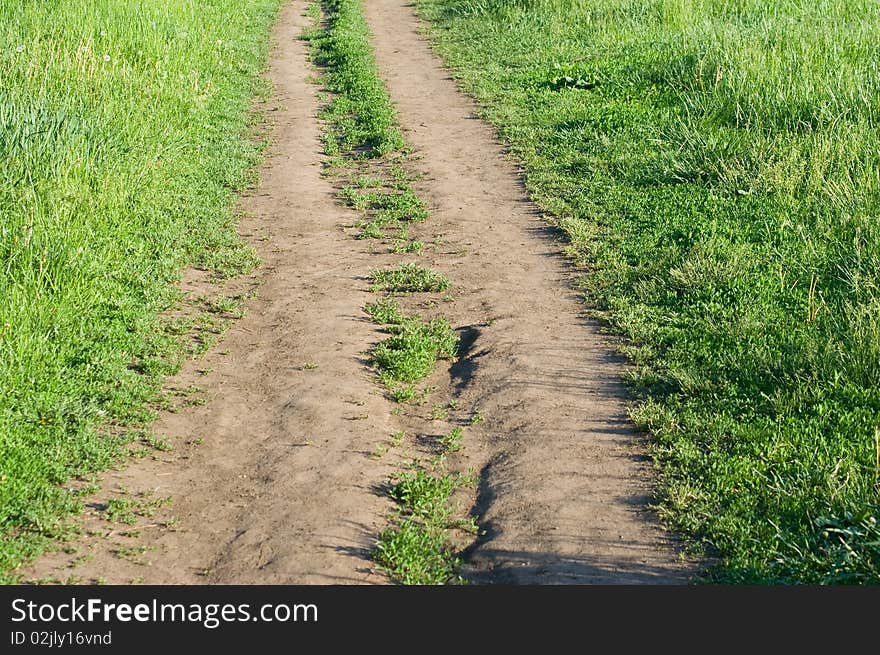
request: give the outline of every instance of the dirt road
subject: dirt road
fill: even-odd
[[[367,271],[401,258],[377,254],[345,232],[352,212],[334,202],[332,185],[322,176],[316,94],[301,33],[305,3],[298,0],[284,8],[268,75],[276,89],[272,144],[259,189],[241,201],[249,217],[242,226],[264,258],[257,299],[248,302],[248,313],[206,357],[191,363],[170,384],[205,388],[209,403],[163,414],[155,430],[173,438],[174,450],[161,459],[142,459],[104,477],[104,490],[125,489],[146,499],[171,497],[170,507],[158,510],[154,524],[128,531],[108,525],[96,510],[83,518],[89,534],[75,544],[76,552],[49,554],[32,566],[26,577],[160,583],[384,583],[388,580],[367,556],[377,534],[386,526],[390,503],[377,490],[393,471],[393,459],[369,457],[374,445],[401,426],[363,356],[381,337],[360,311],[369,299]],[[432,219],[412,235],[429,244],[420,260],[451,278],[455,299],[442,309],[464,338],[464,356],[431,378],[469,411],[478,411],[486,420],[467,429],[467,463],[481,473],[476,512],[486,533],[467,555],[464,576],[478,583],[681,583],[692,573],[645,507],[650,490],[650,467],[643,455],[643,441],[626,420],[624,392],[618,380],[623,363],[584,313],[558,242],[527,197],[515,166],[426,44],[406,0],[373,0],[365,3],[381,74],[386,80],[407,140],[419,154],[415,166],[424,176],[414,187],[431,207]],[[189,288],[198,293],[201,282],[193,277]]]

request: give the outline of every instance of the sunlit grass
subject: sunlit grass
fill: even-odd
[[[639,401],[632,416],[653,434],[653,452],[660,472],[661,513],[719,560],[709,579],[733,582],[880,582],[877,427],[880,423],[880,206],[880,4],[868,1],[666,0],[420,0],[421,10],[434,21],[433,36],[441,53],[525,163],[530,194],[570,237],[572,254],[589,268],[583,287],[598,315],[630,341],[627,350],[637,368],[630,381]]]
[[[156,315],[174,301],[173,285],[183,265],[194,265],[228,275],[253,267],[255,256],[236,234],[231,206],[234,191],[247,184],[259,150],[244,137],[251,98],[264,89],[258,77],[266,49],[268,29],[280,1],[108,0],[101,2],[0,0],[0,379],[0,571],[6,571],[37,552],[46,537],[59,533],[64,515],[77,509],[76,497],[61,487],[69,478],[109,465],[122,441],[97,433],[98,425],[138,422],[150,416],[141,408],[160,375],[175,369],[183,349],[174,336],[163,332]]]

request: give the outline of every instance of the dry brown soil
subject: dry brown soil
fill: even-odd
[[[558,239],[528,199],[515,164],[432,53],[406,0],[372,0],[365,4],[379,67],[394,101],[408,143],[415,148],[416,191],[428,202],[433,216],[413,234],[428,244],[419,261],[450,277],[453,291],[432,310],[446,316],[462,335],[461,357],[443,366],[429,379],[438,399],[455,399],[456,412],[431,420],[431,400],[399,414],[370,369],[366,352],[383,337],[361,310],[371,295],[367,272],[414,256],[391,255],[352,235],[353,212],[334,200],[333,181],[323,176],[316,93],[305,43],[297,38],[306,24],[304,0],[288,3],[279,20],[268,77],[275,86],[270,147],[258,188],[242,197],[242,233],[253,241],[265,263],[253,277],[236,283],[259,291],[220,344],[168,382],[171,388],[200,387],[209,402],[164,412],[154,428],[174,447],[103,475],[102,489],[82,519],[86,535],[30,565],[24,578],[124,583],[385,583],[389,580],[368,556],[377,534],[388,525],[391,506],[381,487],[411,452],[376,457],[376,446],[397,430],[424,436],[443,433],[478,411],[484,421],[465,427],[464,448],[453,464],[479,472],[479,487],[471,500],[485,534],[467,550],[463,576],[476,583],[683,583],[695,572],[648,509],[652,474],[643,439],[626,420],[626,396],[619,379],[625,365],[595,324],[586,318]],[[156,509],[133,526],[106,521],[102,508],[113,497],[135,499],[136,507]],[[204,294],[209,283],[195,271],[187,276],[185,291]]]

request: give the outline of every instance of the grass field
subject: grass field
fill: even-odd
[[[717,559],[706,580],[751,583],[880,583],[880,219],[880,4],[862,0],[419,0],[437,48],[525,165],[530,194],[570,237],[572,254],[589,270],[582,282],[588,302],[613,330],[629,338],[627,350],[638,371],[630,379],[637,400],[632,417],[652,433],[652,451],[660,473],[659,505],[663,517]]]
[[[159,376],[174,370],[184,352],[181,340],[158,316],[178,300],[174,285],[183,266],[192,265],[226,275],[249,269],[256,260],[234,231],[233,191],[244,186],[260,152],[246,137],[251,99],[265,88],[259,77],[267,49],[267,34],[280,0],[105,0],[101,2],[0,0],[0,388],[0,572],[9,572],[65,529],[64,517],[78,509],[77,495],[64,486],[69,479],[111,465],[131,436],[122,426],[142,424],[150,416],[143,403],[156,393]]]

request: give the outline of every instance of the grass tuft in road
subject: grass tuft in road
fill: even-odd
[[[404,315],[397,302],[389,298],[366,304],[364,310],[376,322],[383,325],[392,335],[373,349],[373,361],[380,373],[380,377],[389,388],[395,388],[398,382],[410,383],[418,381],[430,374],[439,359],[448,359],[454,357],[458,349],[459,339],[447,320],[441,317],[425,322],[420,316],[408,316]]]
[[[440,317],[424,323],[419,319],[409,320],[399,326],[397,333],[382,342],[373,350],[373,361],[378,368],[383,381],[390,385],[396,382],[414,382],[422,379],[430,374],[438,360],[452,358],[456,353],[459,339],[446,319]]]
[[[407,183],[402,190],[361,191],[356,187],[344,187],[341,195],[355,208],[363,212],[367,218],[363,223],[360,238],[382,238],[386,236],[386,230],[390,228],[402,229],[405,223],[418,223],[427,220],[428,212],[423,201],[414,192]]]
[[[412,470],[396,476],[388,495],[397,502],[400,517],[396,525],[383,531],[379,537],[374,555],[377,562],[385,568],[394,579],[404,584],[447,584],[451,582],[463,582],[454,576],[461,564],[450,539],[450,530],[462,529],[472,532],[477,531],[473,521],[453,518],[457,511],[451,502],[452,496],[458,488],[475,486],[476,482],[472,475],[451,473],[432,473],[425,470],[416,462]]]
[[[403,148],[404,144],[389,97],[379,76],[370,44],[368,27],[358,3],[352,0],[326,0],[323,4],[327,27],[306,33],[311,43],[314,60],[324,71],[322,82],[333,95],[320,117],[329,125],[324,134],[325,152],[329,155],[380,157]]]
[[[379,270],[371,271],[372,291],[381,291],[403,293],[438,292],[443,291],[449,288],[450,282],[445,276],[430,269],[414,263],[404,263],[392,269]]]

